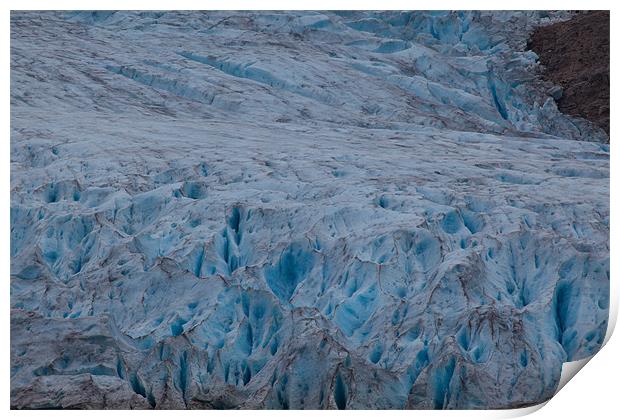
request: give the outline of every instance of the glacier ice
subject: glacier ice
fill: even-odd
[[[12,12],[11,19],[11,406],[18,408],[503,408],[533,405],[553,396],[563,362],[594,355],[604,341],[609,308],[609,146],[599,142],[606,135],[587,122],[562,115],[536,75],[536,55],[523,49],[531,26],[566,16],[561,12]]]

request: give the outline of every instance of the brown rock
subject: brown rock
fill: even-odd
[[[570,115],[587,119],[604,129],[609,135],[609,96],[610,88],[609,75],[610,61],[609,50],[610,18],[609,11],[578,12],[570,20],[540,27],[533,32],[527,47],[537,53],[544,68],[544,78],[562,87],[562,97],[556,98],[560,111]]]

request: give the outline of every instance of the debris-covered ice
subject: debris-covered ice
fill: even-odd
[[[18,408],[508,408],[534,404],[549,399],[557,386],[563,361],[587,357],[598,350],[606,333],[609,301],[609,146],[596,142],[606,135],[591,125],[560,114],[547,90],[538,88],[536,54],[523,51],[530,27],[562,16],[548,13],[312,12],[12,12],[11,17],[11,406]]]

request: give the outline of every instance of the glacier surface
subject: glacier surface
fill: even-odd
[[[609,146],[601,143],[606,134],[587,122],[562,115],[538,76],[535,53],[524,51],[528,30],[566,15],[543,12],[212,12],[12,12],[11,22],[11,406],[17,408],[340,408],[508,408],[538,404],[554,395],[563,362],[588,357],[599,349],[606,333],[609,303]]]

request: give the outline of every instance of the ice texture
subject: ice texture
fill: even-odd
[[[226,408],[260,409],[507,408],[537,404],[554,395],[563,362],[591,356],[601,347],[607,327],[609,300],[609,146],[598,142],[606,135],[585,121],[561,115],[537,78],[536,55],[523,49],[531,26],[566,17],[558,12],[12,12],[11,23],[11,405],[16,408]]]

